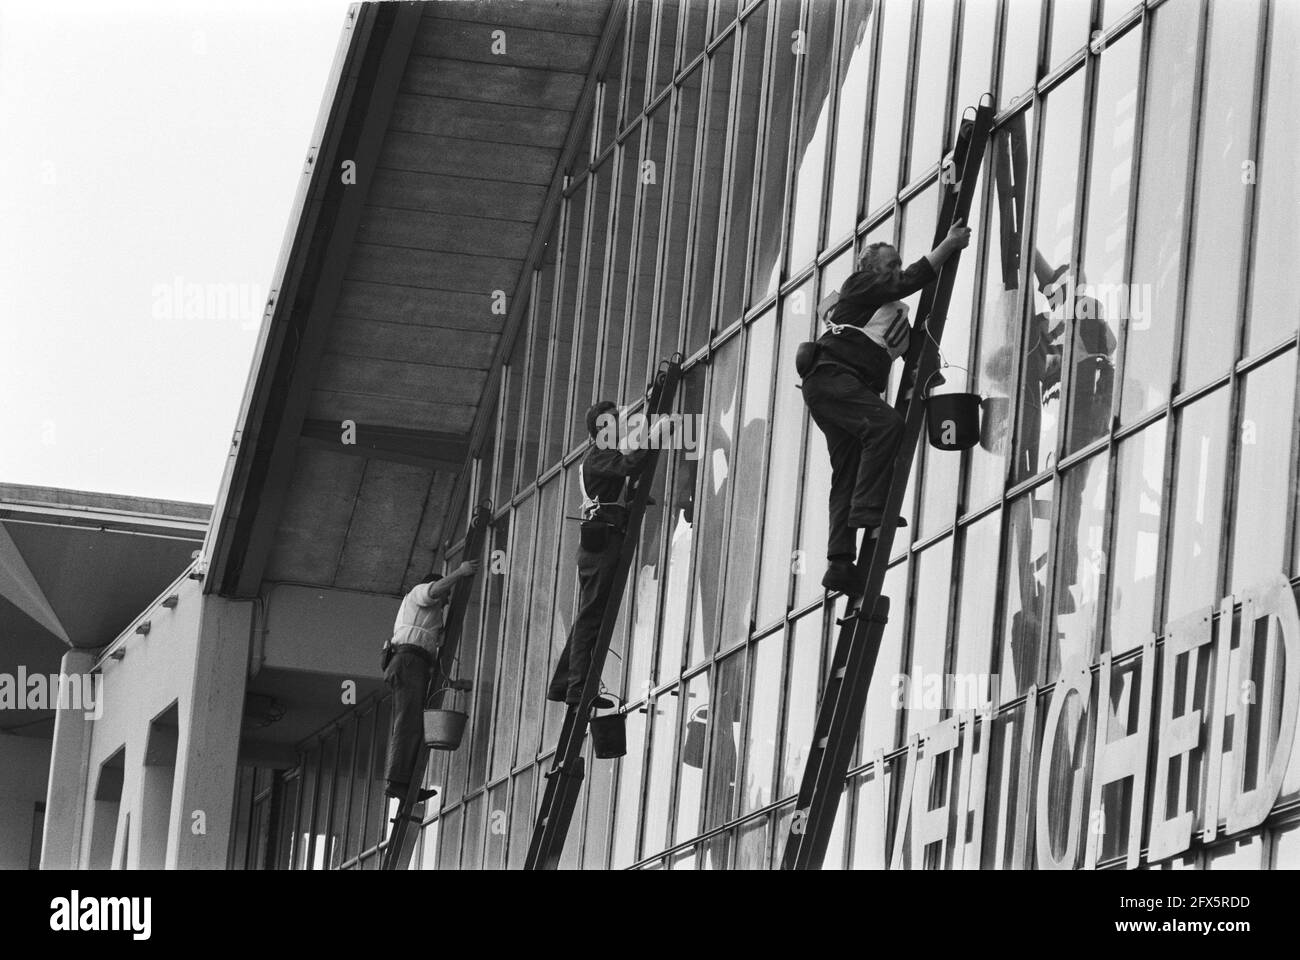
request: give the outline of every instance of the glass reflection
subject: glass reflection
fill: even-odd
[[[1114,510],[1114,541],[1109,587],[1108,650],[1117,653],[1140,646],[1149,632],[1158,629],[1155,620],[1155,595],[1162,509],[1166,422],[1162,419],[1135,436],[1128,438],[1119,445],[1118,462],[1117,500]]]
[[[872,51],[872,17],[877,5],[873,0],[845,0],[841,48],[841,69],[831,184],[831,193],[826,232],[828,241],[833,242],[848,234],[856,223],[871,69]],[[792,264],[800,262],[792,256]]]
[[[1000,671],[1001,701],[1010,700],[1024,693],[1039,680],[1039,649],[1042,637],[1048,567],[1048,550],[1053,489],[1051,481],[1014,500],[1008,507],[1006,533],[1008,557],[1006,578],[1003,589],[1004,603],[1004,621]]]
[[[1180,410],[1171,539],[1169,549],[1168,596],[1164,619],[1169,622],[1216,598],[1221,532],[1221,520],[1228,424],[1228,390],[1220,389]]]

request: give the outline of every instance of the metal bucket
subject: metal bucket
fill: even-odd
[[[424,711],[424,729],[425,741],[430,749],[447,750],[456,750],[460,746],[468,719],[468,714],[461,711],[429,708]]]
[[[620,707],[611,713],[601,716],[595,714],[596,709],[618,707],[615,701],[602,696],[593,701],[592,708],[593,712],[589,723],[594,756],[600,759],[615,759],[627,754],[626,740],[625,714]]]
[[[938,449],[950,451],[966,450],[980,442],[980,418],[981,398],[978,394],[966,393],[948,393],[926,397],[927,424],[930,444]]]

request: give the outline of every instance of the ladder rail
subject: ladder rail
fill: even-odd
[[[652,445],[635,483],[623,541],[597,636],[592,646],[590,666],[578,704],[568,706],[542,800],[539,806],[525,862],[525,870],[557,869],[585,773],[582,754],[590,718],[591,704],[599,694],[605,663],[640,537],[642,523],[659,460],[659,449]],[[650,417],[670,414],[681,377],[681,357],[675,356],[662,362],[648,393],[646,411]]]
[[[410,858],[410,849],[403,855],[411,823],[416,819],[414,812],[423,783],[430,752],[428,745],[422,742],[418,749],[406,796],[400,800],[398,809],[391,821],[392,826],[381,863],[381,870],[393,870],[405,867]],[[443,641],[430,683],[435,686],[440,676],[450,677],[461,635],[472,584],[471,580],[465,579],[456,583],[453,587],[443,633]],[[484,501],[476,506],[467,533],[462,557],[468,559],[480,556],[491,519],[491,507]],[[437,685],[432,697],[426,696],[426,706],[440,707],[445,693],[444,689]]]
[[[894,408],[904,416],[904,430],[892,469],[891,481],[881,524],[874,537],[864,534],[858,565],[869,564],[859,603],[840,623],[840,631],[814,729],[814,734],[783,853],[782,869],[819,869],[825,857],[844,783],[857,739],[890,605],[882,592],[898,517],[910,477],[910,469],[923,424],[924,390],[917,390],[939,366],[938,349],[960,260],[959,250],[941,264],[935,279],[923,290],[913,340],[908,350]],[[962,169],[955,189],[946,190],[936,229],[936,246],[956,221],[968,222],[992,125],[993,105],[980,103],[963,156],[957,159]]]

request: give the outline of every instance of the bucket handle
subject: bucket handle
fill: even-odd
[[[608,690],[602,685],[601,689],[595,698],[591,701],[590,708],[591,715],[594,719],[597,709],[613,709],[614,713],[608,715],[616,715],[625,711],[626,707],[626,701],[618,695]],[[611,697],[615,703],[607,702]]]
[[[434,700],[438,694],[448,691],[453,693],[473,690],[473,680],[463,679],[453,679],[449,677],[440,685],[432,688],[425,700],[425,705],[427,709]]]
[[[928,402],[931,399],[930,386],[931,381],[945,369],[954,369],[961,370],[969,376],[969,371],[964,367],[953,364],[946,363],[935,369],[927,379],[922,390],[922,399]]]

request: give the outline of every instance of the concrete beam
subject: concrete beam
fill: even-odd
[[[42,840],[41,869],[76,869],[80,864],[87,771],[92,723],[82,709],[59,709],[56,713],[47,789],[45,817]],[[64,675],[89,675],[95,660],[94,651],[70,650],[62,658],[60,672]]]

